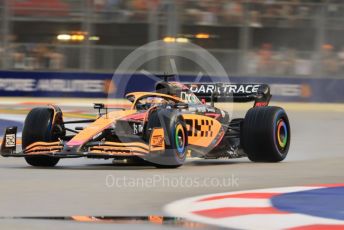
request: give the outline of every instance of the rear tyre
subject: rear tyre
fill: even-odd
[[[242,126],[241,139],[241,144],[245,152],[250,160],[256,162],[278,162],[283,160],[286,158],[289,148],[291,135],[288,117],[285,111],[281,107],[268,106],[266,107],[254,107],[249,110],[246,115]]]
[[[158,110],[151,113],[146,129],[146,137],[150,137],[153,128],[164,128],[165,147],[165,151],[153,157],[154,153],[149,155],[153,155],[148,159],[155,167],[160,168],[176,168],[181,166],[185,162],[188,142],[187,138],[186,125],[182,117],[176,111],[170,110]]]
[[[51,108],[39,107],[40,108],[35,108],[30,111],[25,120],[22,136],[22,146],[23,150],[28,146],[33,143],[38,141],[49,142],[57,141],[58,137],[55,135],[53,135],[53,131],[54,125],[52,124],[54,112]],[[25,159],[28,164],[33,166],[44,167],[53,167],[59,162],[59,158],[55,158],[48,156],[26,156]]]

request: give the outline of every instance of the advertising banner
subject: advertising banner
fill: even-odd
[[[47,72],[30,72],[8,71],[0,71],[0,96],[3,97],[71,97],[94,98],[104,98],[108,97],[115,98],[123,98],[125,93],[136,91],[154,91],[154,84],[158,80],[143,74],[123,74],[119,75],[95,73]],[[234,76],[229,78],[232,83],[257,83],[270,85],[273,97],[272,99],[277,101],[300,102],[344,102],[344,79],[314,78],[288,77],[289,78],[271,77],[258,77]],[[223,77],[202,77],[200,80],[197,76],[187,75],[181,75],[178,79],[182,82],[206,82],[223,81]]]

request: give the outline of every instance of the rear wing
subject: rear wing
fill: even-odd
[[[189,84],[185,84],[190,90],[193,93],[200,99],[204,100],[207,102],[247,102],[254,101],[254,106],[267,106],[271,98],[270,89],[269,85],[263,84],[238,84],[216,83],[199,83],[195,84],[191,83]]]

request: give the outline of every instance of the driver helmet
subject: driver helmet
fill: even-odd
[[[167,101],[165,99],[157,97],[148,97],[146,101],[147,104],[150,104],[150,107],[161,105],[167,104]]]

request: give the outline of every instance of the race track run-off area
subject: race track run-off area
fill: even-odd
[[[222,227],[227,227],[239,229],[292,229],[296,230],[317,229],[344,229],[344,185],[336,184],[332,185],[305,186],[264,189],[243,191],[227,193],[214,194],[190,198],[174,202],[166,206],[166,212],[171,215],[186,218],[197,222],[201,222]]]
[[[344,155],[343,146],[344,110],[342,105],[326,104],[284,104],[273,102],[285,108],[290,118],[291,130],[291,146],[287,159],[280,163],[253,163],[245,158],[232,160],[228,159],[207,160],[199,159],[188,159],[185,165],[177,169],[157,169],[153,167],[132,165],[114,165],[111,160],[75,159],[62,159],[55,168],[35,168],[28,166],[23,158],[0,158],[0,229],[81,229],[112,229],[117,226],[121,229],[133,229],[139,226],[132,223],[110,223],[76,222],[56,220],[23,220],[19,217],[114,216],[128,217],[157,215],[167,217],[179,217],[194,223],[175,226],[154,224],[142,224],[139,229],[190,229],[191,225],[203,229],[215,229],[225,227],[237,229],[344,229],[344,187]],[[25,103],[20,105],[6,104],[0,106],[0,126],[2,130],[7,126],[19,126],[18,137],[27,112],[36,104]],[[83,118],[90,116],[96,112],[91,108],[93,101],[78,105],[59,102],[67,117],[74,118],[79,115]],[[244,114],[247,108],[242,107],[234,111],[239,115]],[[141,182],[134,186],[131,181]],[[231,183],[220,183],[229,179]],[[218,182],[214,184],[205,183],[210,181]],[[185,185],[184,181],[192,181]],[[153,180],[154,183],[145,183]]]

